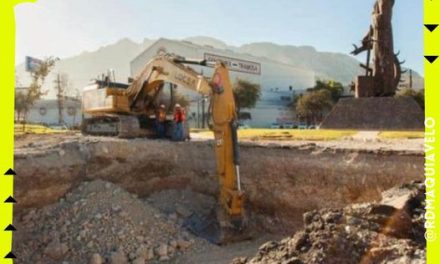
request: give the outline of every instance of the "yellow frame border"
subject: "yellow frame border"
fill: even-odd
[[[433,166],[436,172],[440,169],[439,163],[436,159],[440,159],[439,143],[436,139],[436,131],[440,131],[440,106],[437,101],[440,97],[440,59],[432,63],[425,60],[425,114],[426,118],[425,127],[425,164],[426,168]],[[427,240],[427,264],[439,263],[440,257],[440,238],[437,237],[440,233],[440,196],[440,182],[436,184],[437,172],[433,175],[428,175],[428,170],[425,171],[425,179],[427,199],[427,213],[425,216],[427,223],[425,236]],[[432,32],[424,28],[424,51],[426,56],[435,56],[440,55],[440,26]],[[424,24],[440,24],[440,0],[424,0]],[[428,225],[428,217],[430,222]]]
[[[36,0],[0,0],[0,36],[2,36],[2,41],[0,41],[0,130],[0,138],[2,141],[0,152],[0,226],[0,264],[7,263],[13,263],[13,259],[5,259],[5,257],[12,249],[12,231],[3,231],[8,225],[13,223],[13,205],[3,203],[13,192],[13,176],[3,176],[4,172],[13,167],[14,147],[14,102],[15,80],[15,21],[14,8],[16,4],[27,2],[33,2]]]
[[[1,84],[0,91],[0,137],[2,141],[0,156],[1,163],[0,170],[1,175],[13,166],[14,136],[14,107],[15,73],[15,26],[14,5],[26,2],[35,2],[35,0],[0,0],[0,35],[4,41],[0,41],[0,80]],[[4,201],[8,196],[13,194],[13,178],[0,175],[0,246],[0,264],[7,263],[13,263],[13,260],[3,258],[12,250],[12,232],[3,231],[6,226],[12,223],[13,217],[13,206],[10,204],[5,204]],[[440,58],[433,65],[425,60],[425,83],[426,117],[438,121],[432,129],[426,130],[427,134],[440,130],[440,106],[436,101],[440,96]],[[433,230],[434,240],[427,240],[427,263],[437,263],[440,258],[440,237],[438,240],[435,235],[440,233],[440,223],[436,218]],[[425,55],[440,55],[440,27],[433,32],[424,29],[424,39]],[[440,0],[424,0],[424,24],[440,24]],[[435,215],[440,218],[440,197],[436,194],[433,205]],[[433,191],[440,195],[440,183],[432,187],[427,185],[427,192]],[[440,157],[439,144],[437,140],[433,145],[437,157]],[[435,166],[436,172],[440,168],[437,161]]]

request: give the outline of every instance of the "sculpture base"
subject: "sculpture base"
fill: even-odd
[[[374,78],[370,76],[357,76],[356,84],[355,89],[355,97],[358,98],[368,97],[372,97],[376,96],[377,92],[375,89],[374,82]]]
[[[341,98],[321,124],[320,128],[327,129],[347,129],[370,130],[424,130],[424,113],[420,107],[413,98],[407,97],[367,97],[363,98]]]

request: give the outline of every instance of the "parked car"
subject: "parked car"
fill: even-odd
[[[299,123],[298,125],[298,129],[307,129],[307,124],[305,123]]]
[[[239,123],[238,128],[239,129],[250,129],[251,127],[249,125],[241,123]]]
[[[293,129],[294,128],[294,124],[290,122],[283,124],[283,128],[286,129]]]
[[[277,123],[272,123],[270,128],[273,129],[279,129],[280,127],[281,126]]]

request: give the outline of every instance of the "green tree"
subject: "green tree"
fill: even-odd
[[[57,95],[58,113],[59,118],[58,121],[59,125],[64,123],[64,105],[67,98],[67,97],[72,95],[74,91],[73,90],[73,83],[70,82],[69,77],[67,73],[58,73],[56,79],[54,80],[56,95]]]
[[[55,65],[58,58],[50,57],[42,61],[41,63],[35,70],[31,72],[32,81],[26,92],[23,93],[23,96],[17,96],[16,101],[19,104],[20,110],[23,114],[23,131],[25,131],[25,127],[28,113],[31,108],[35,103],[38,100],[47,93],[47,91],[43,91],[42,87],[47,77]]]
[[[292,98],[292,100],[289,104],[289,106],[293,108],[294,110],[299,100],[303,95],[303,93],[297,94],[295,92]]]
[[[24,110],[24,99],[25,97],[23,93],[16,88],[20,88],[19,87],[21,88],[21,83],[18,75],[16,71],[15,73],[15,86],[16,90],[15,91],[15,96],[14,109],[16,113],[15,120],[16,121],[20,120],[22,114]]]
[[[250,82],[250,81],[242,79],[238,79],[234,85],[233,90],[235,101],[237,113],[238,117],[240,117],[241,110],[244,108],[254,108],[261,96],[261,88],[259,84]]]
[[[425,97],[423,88],[422,90],[415,90],[410,88],[407,88],[400,90],[397,95],[397,96],[404,97],[412,97],[419,105],[424,111],[425,108],[425,101],[424,97]]]
[[[309,92],[304,95],[298,97],[295,107],[296,112],[299,117],[307,121],[307,123],[311,123],[316,124],[319,118],[323,116],[324,112],[330,110],[334,103],[332,99],[330,91],[323,89],[322,90],[312,91]]]
[[[25,94],[21,92],[16,92],[15,97],[15,105],[16,117],[16,121],[18,121],[22,119],[26,106],[26,102],[25,104],[26,98],[26,94]]]
[[[326,90],[330,92],[331,98],[334,103],[336,103],[342,95],[344,91],[344,89],[343,85],[339,82],[332,80],[324,81],[326,80],[316,80],[315,86],[306,90],[311,91],[315,91]]]

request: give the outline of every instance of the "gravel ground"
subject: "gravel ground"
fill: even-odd
[[[250,256],[255,254],[260,244],[271,239],[279,238],[279,236],[264,234],[258,234],[253,240],[240,242],[223,246],[217,246],[197,237],[183,227],[184,220],[194,214],[202,217],[209,214],[216,205],[215,198],[188,190],[167,190],[155,193],[148,197],[142,199],[109,182],[96,180],[91,182],[85,182],[69,193],[57,203],[38,209],[26,210],[14,218],[17,230],[14,239],[14,253],[18,256],[16,263],[51,263],[73,264],[88,263],[92,264],[157,263],[172,263],[189,264],[196,263],[219,264],[229,263],[237,256]]]
[[[15,234],[14,245],[14,251],[18,257],[17,263],[70,263],[140,263],[160,261],[169,261],[192,250],[204,249],[209,244],[205,241],[196,237],[182,229],[176,222],[147,202],[142,200],[111,183],[98,180],[91,182],[85,182],[76,189],[69,193],[57,203],[38,210],[33,209],[26,212],[20,217],[16,217],[15,224],[18,230]]]
[[[193,192],[189,189],[179,190],[167,190],[150,194],[150,197],[140,199],[134,195],[109,182],[98,180],[83,183],[77,188],[69,192],[58,202],[40,209],[27,209],[16,215],[14,224],[17,228],[14,238],[14,253],[18,256],[17,263],[60,263],[64,264],[83,263],[97,264],[102,263],[208,263],[217,264],[230,263],[236,256],[243,256],[248,261],[259,254],[265,257],[270,255],[261,252],[279,252],[285,254],[280,248],[301,238],[301,232],[285,241],[277,242],[281,237],[260,233],[251,240],[220,247],[209,243],[195,236],[182,227],[185,218],[194,213],[205,215],[216,205],[214,197],[208,196]],[[342,140],[323,142],[288,142],[284,141],[242,142],[243,146],[247,144],[265,146],[316,146],[333,149],[397,150],[423,153],[423,140],[388,140],[368,139],[362,140],[347,138]],[[30,153],[53,148],[70,141],[93,142],[126,142],[120,139],[96,137],[83,137],[77,133],[66,135],[24,135],[16,138],[16,153]],[[399,239],[385,237],[391,253],[398,256],[399,250],[391,249],[397,245],[404,249],[403,253],[413,251],[422,256],[424,251],[414,251],[413,244],[404,242]],[[317,214],[319,219],[332,212],[325,209]],[[51,186],[44,185],[44,189],[38,190],[52,196],[49,189]],[[279,263],[269,258],[267,261],[250,263]],[[339,214],[350,216],[351,212],[344,209]],[[321,220],[313,220],[306,225],[315,226],[315,221],[319,224]],[[58,180],[63,172],[59,171],[54,176]],[[41,178],[33,179],[41,186]],[[327,231],[333,234],[334,229],[330,226]],[[135,139],[132,143],[149,139]],[[325,236],[330,233],[318,233]],[[331,243],[337,243],[332,240],[327,240]],[[269,240],[276,241],[267,244]]]
[[[368,150],[383,150],[406,151],[424,152],[424,139],[381,139],[372,137],[354,136],[340,139],[341,140],[321,141],[289,141],[285,140],[281,141],[271,140],[258,141],[244,140],[240,140],[241,144],[249,144],[267,146],[297,146],[310,145],[312,144],[321,147],[333,149],[345,149]],[[49,148],[63,142],[75,140],[98,141],[109,141],[120,140],[116,138],[106,137],[95,137],[89,136],[85,137],[78,133],[72,133],[68,134],[43,135],[31,134],[17,136],[15,139],[15,150],[30,148]],[[212,137],[199,137],[196,133],[192,137],[192,141],[203,141],[212,140]]]

